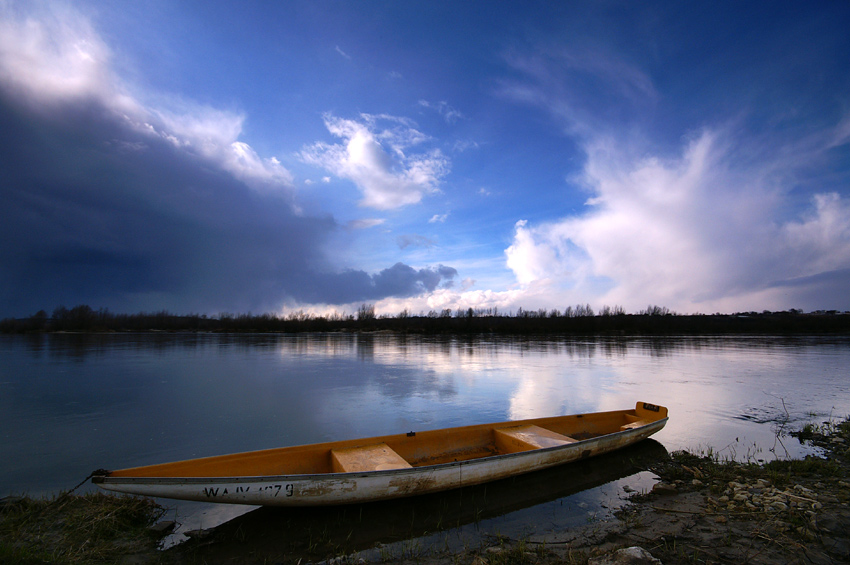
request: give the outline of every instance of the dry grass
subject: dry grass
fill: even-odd
[[[24,498],[3,500],[0,504],[0,562],[26,564],[61,564],[82,565],[119,562],[123,556],[150,552],[160,540],[148,528],[163,515],[164,509],[150,499],[126,496],[113,496],[97,493],[82,495],[62,495],[52,500]]]

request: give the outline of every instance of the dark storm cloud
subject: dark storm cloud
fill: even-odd
[[[30,314],[39,309],[83,303],[123,311],[166,309],[178,312],[246,311],[277,308],[287,300],[327,303],[411,295],[436,288],[442,278],[452,279],[454,269],[418,270],[400,263],[373,276],[361,271],[336,272],[323,259],[322,247],[337,224],[330,218],[305,217],[294,212],[289,191],[257,193],[211,160],[130,124],[128,120],[96,101],[59,102],[47,109],[20,101],[0,84],[0,281],[0,316]]]
[[[850,269],[839,269],[810,276],[776,282],[771,285],[772,288],[787,289],[789,294],[797,302],[791,306],[808,310],[823,310],[844,309],[845,307],[836,297],[846,296],[847,290],[850,286]]]
[[[396,264],[373,275],[360,271],[351,270],[337,274],[330,274],[320,277],[316,277],[300,286],[298,298],[307,302],[327,302],[333,304],[342,304],[363,301],[370,301],[388,297],[410,297],[433,291],[444,281],[444,287],[450,287],[457,274],[457,270],[442,265],[434,269],[426,268],[418,270],[402,263]]]

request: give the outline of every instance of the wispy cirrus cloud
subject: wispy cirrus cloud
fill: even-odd
[[[440,101],[435,103],[424,100],[418,100],[418,106],[432,110],[438,113],[448,124],[452,124],[465,117],[460,111],[450,105],[445,101]]]
[[[570,134],[592,137],[616,127],[622,133],[623,126],[646,114],[646,108],[654,106],[658,99],[658,93],[649,75],[620,57],[588,46],[580,48],[568,47],[540,47],[532,54],[510,51],[505,54],[505,60],[509,67],[519,74],[519,78],[501,79],[496,94],[520,103],[538,106],[557,117]]]
[[[329,132],[343,141],[337,144],[318,142],[303,149],[300,154],[304,162],[324,168],[335,175],[353,182],[364,195],[360,205],[381,210],[395,209],[420,202],[424,196],[437,192],[441,178],[448,172],[449,160],[437,149],[421,153],[408,153],[409,149],[425,142],[429,138],[418,131],[410,120],[393,116],[362,114],[358,120],[340,118],[327,114],[325,118],[325,124]]]

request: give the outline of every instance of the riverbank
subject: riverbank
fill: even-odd
[[[565,531],[520,539],[496,538],[484,546],[455,551],[394,552],[391,545],[377,553],[381,561],[444,565],[462,563],[489,565],[529,563],[603,563],[622,548],[637,547],[663,563],[850,563],[850,420],[806,427],[795,435],[821,448],[822,456],[790,461],[775,461],[763,465],[719,461],[711,456],[678,452],[647,467],[661,479],[649,493],[630,493],[630,503],[611,520],[591,523]],[[63,495],[53,500],[5,499],[0,504],[0,562],[30,564],[41,563],[154,565],[236,563],[302,563],[317,559],[294,554],[272,555],[244,545],[237,535],[221,535],[215,530],[198,532],[191,540],[163,552],[156,548],[172,524],[160,522],[164,510],[148,499],[92,495]],[[357,554],[346,559],[356,562],[364,557]],[[332,562],[346,562],[337,556]]]
[[[823,449],[823,456],[789,461],[775,461],[764,465],[717,461],[711,457],[679,452],[651,469],[662,479],[650,492],[631,496],[632,504],[619,514],[616,521],[594,525],[560,535],[522,541],[526,548],[533,544],[546,548],[546,562],[604,562],[605,557],[624,547],[640,547],[664,564],[693,563],[850,563],[850,421],[805,429],[802,437]]]

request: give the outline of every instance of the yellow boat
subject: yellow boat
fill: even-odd
[[[563,464],[612,451],[640,441],[662,429],[668,420],[666,407],[640,402],[633,409],[483,424],[377,437],[280,448],[187,460],[97,473],[92,477],[93,483],[106,490],[147,496],[224,503],[277,506],[313,506],[357,503],[424,494],[488,482]]]

